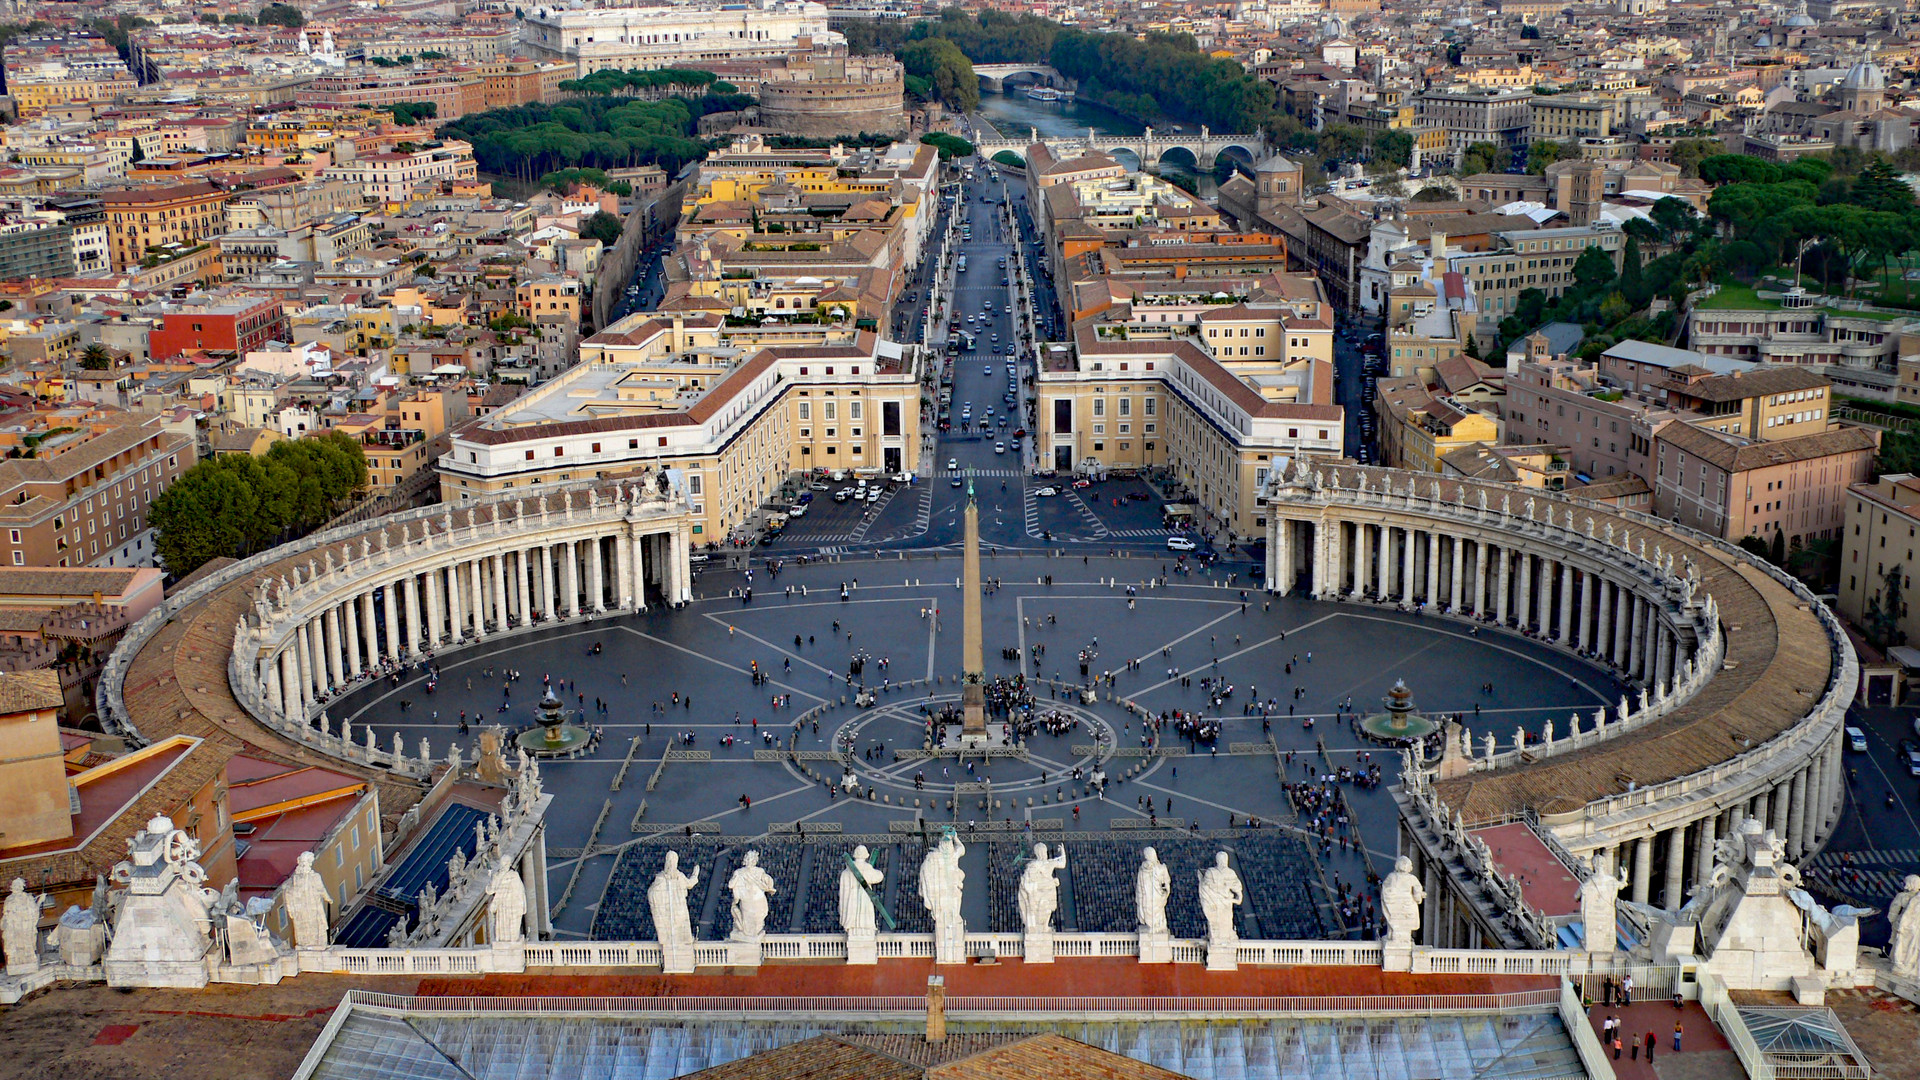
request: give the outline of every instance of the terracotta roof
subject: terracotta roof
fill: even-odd
[[[59,709],[64,704],[58,672],[44,669],[0,674],[0,714],[8,715],[38,710]]]
[[[1662,388],[1706,401],[1721,402],[1742,400],[1755,397],[1827,387],[1832,383],[1825,375],[1797,366],[1772,366],[1725,375],[1709,377],[1690,382],[1670,378],[1655,384]],[[1670,375],[1681,374],[1694,365],[1685,365],[1669,370]]]
[[[1727,436],[1686,423],[1663,425],[1656,438],[1725,471],[1734,473],[1843,453],[1874,450],[1878,444],[1875,434],[1868,429],[1849,426],[1834,427],[1824,432],[1778,440],[1753,442],[1740,437]]]

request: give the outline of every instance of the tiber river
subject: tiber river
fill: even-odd
[[[1023,86],[1016,85],[1010,94],[982,93],[978,112],[986,116],[1004,136],[1025,140],[1033,129],[1047,137],[1084,137],[1090,127],[1097,135],[1140,136],[1145,130],[1139,123],[1098,106],[1079,102],[1045,102],[1026,98]],[[1217,190],[1211,175],[1196,176],[1169,163],[1153,169],[1158,175],[1178,180],[1183,179],[1204,198],[1212,198]],[[1170,124],[1158,130],[1166,134],[1174,134]],[[1133,162],[1128,155],[1121,155],[1122,162],[1131,166]],[[1181,124],[1183,130],[1195,130],[1192,125]]]

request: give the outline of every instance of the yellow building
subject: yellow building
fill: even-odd
[[[1496,418],[1441,398],[1432,398],[1423,406],[1409,411],[1402,434],[1400,460],[1391,463],[1396,467],[1425,472],[1442,472],[1441,459],[1454,451],[1479,443],[1497,444],[1500,439],[1500,424]]]
[[[1305,356],[1289,364],[1284,322],[1276,329],[1251,316],[1229,314],[1208,323],[1216,336],[1134,340],[1082,325],[1072,346],[1049,347],[1036,382],[1039,430],[1034,434],[1040,462],[1059,471],[1093,472],[1117,468],[1166,467],[1199,499],[1204,526],[1239,538],[1263,533],[1266,519],[1257,497],[1271,470],[1294,456],[1337,458],[1344,454],[1344,410],[1335,403],[1333,364]],[[1249,331],[1246,360],[1239,357],[1241,329]],[[1264,328],[1271,346],[1257,346],[1253,331]],[[1227,359],[1226,332],[1233,332],[1232,360]],[[1254,357],[1255,348],[1271,348],[1268,357]]]
[[[815,343],[760,345],[757,329],[744,328],[736,338],[717,313],[690,316],[634,314],[581,342],[581,363],[541,387],[453,434],[451,451],[439,460],[442,500],[450,502],[529,485],[624,475],[656,467],[678,471],[693,506],[697,542],[720,541],[745,522],[791,474],[808,470],[866,469],[891,474],[921,470],[920,396],[926,361],[922,348],[886,342],[869,332],[856,333],[843,343],[829,343],[822,327],[767,328]]]
[[[515,289],[515,307],[520,314],[536,322],[549,318],[560,318],[578,324],[582,291],[581,283],[576,279],[558,275],[549,275],[518,284]]]

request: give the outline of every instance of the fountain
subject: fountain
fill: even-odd
[[[530,754],[549,757],[563,755],[582,747],[589,741],[591,734],[588,729],[567,719],[568,711],[550,687],[538,705],[539,712],[537,726],[519,734],[515,743]]]
[[[1422,739],[1437,729],[1437,723],[1418,714],[1410,692],[1403,680],[1396,679],[1385,700],[1385,712],[1368,715],[1360,724],[1362,732],[1369,737],[1379,741],[1394,743]]]

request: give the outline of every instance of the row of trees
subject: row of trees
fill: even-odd
[[[1891,260],[1920,244],[1920,208],[1892,162],[1883,157],[1862,158],[1856,171],[1846,171],[1857,160],[1837,156],[1830,159],[1802,158],[1783,166],[1729,153],[1706,158],[1699,163],[1701,178],[1718,185],[1709,200],[1709,212],[1730,238],[1713,248],[1714,268],[1746,279],[1775,266],[1792,265],[1808,243],[1802,268],[1827,288],[1851,294],[1854,278],[1876,269],[1885,277]]]
[[[710,94],[698,99],[671,98],[652,102],[611,97],[585,97],[554,105],[533,104],[497,109],[463,117],[440,128],[441,136],[469,141],[480,169],[530,182],[548,172],[577,167],[607,169],[655,164],[674,174],[687,163],[703,157],[710,145],[692,136],[696,118],[711,112],[730,111],[753,103],[752,97]]]
[[[570,194],[584,183],[622,196],[632,195],[632,185],[625,181],[610,180],[604,170],[596,168],[569,168],[544,174],[537,182],[539,186],[563,194]]]
[[[605,68],[580,79],[561,81],[557,87],[564,93],[588,95],[608,95],[656,99],[665,95],[693,98],[708,94],[735,94],[738,88],[709,71],[686,69],[662,68],[664,69],[622,71]]]
[[[432,101],[400,102],[382,107],[386,110],[390,111],[396,123],[405,126],[411,126],[424,120],[437,118],[437,103]]]
[[[330,432],[322,437],[276,442],[262,458],[226,454],[199,462],[153,502],[150,521],[157,530],[156,547],[166,569],[175,576],[185,576],[215,557],[243,558],[310,532],[330,519],[347,499],[367,486],[366,462],[359,443],[342,432]]]
[[[978,80],[969,57],[953,42],[945,38],[926,38],[906,44],[900,55],[907,78],[920,80],[926,87],[925,94],[956,111],[970,111],[978,106],[980,97]]]

